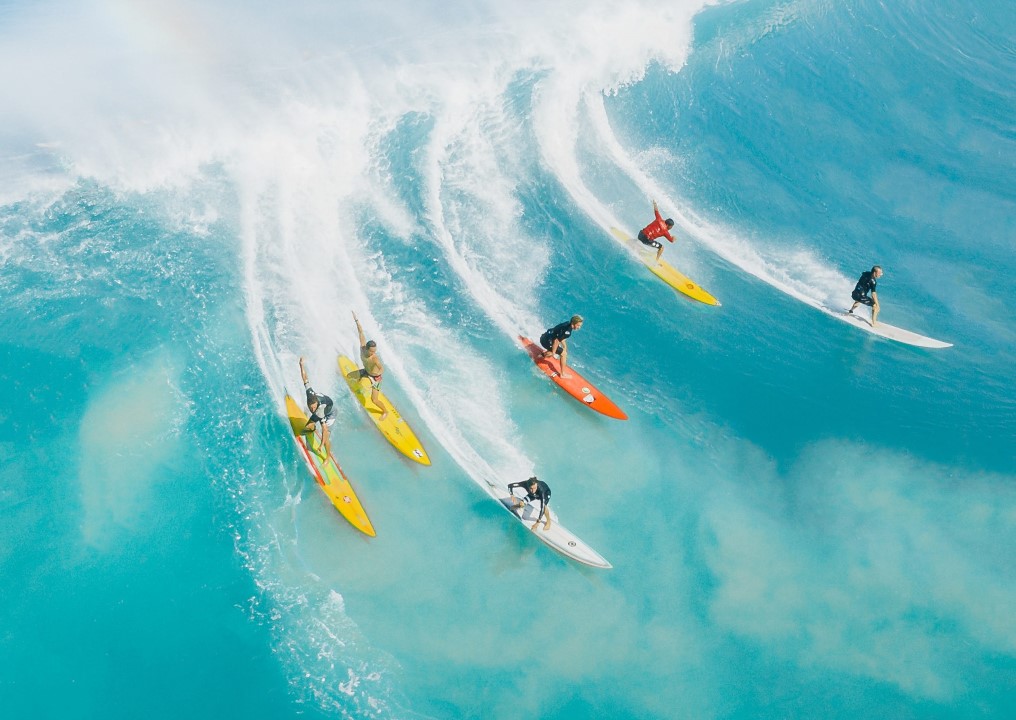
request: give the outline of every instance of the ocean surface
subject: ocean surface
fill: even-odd
[[[0,0],[0,715],[6,718],[999,718],[1016,716],[1016,12],[1009,0],[656,2],[320,2]],[[317,389],[335,398],[334,450],[378,530],[370,540],[342,520],[301,463],[282,409],[285,391],[299,394],[301,355]],[[426,445],[434,464],[424,468],[395,453],[348,394],[334,357],[357,352],[354,310],[387,364],[384,389]],[[505,514],[479,486],[537,475],[549,482],[560,521],[612,562],[613,570],[588,569],[557,554]],[[626,423],[595,415],[556,389],[516,344],[577,313],[586,323],[570,340],[571,363],[629,412]],[[652,219],[652,200],[677,223],[664,257],[723,302],[712,308],[675,294],[610,236],[613,225],[634,233]],[[883,320],[955,344],[926,351],[874,337],[815,309],[846,306],[856,277],[877,262],[886,270],[878,288]]]

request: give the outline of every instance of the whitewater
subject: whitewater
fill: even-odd
[[[0,505],[1,639],[0,705],[10,717],[679,718],[1005,717],[1016,711],[1016,312],[1016,125],[1016,14],[1006,2],[940,3],[804,0],[727,2],[387,3],[16,0],[0,3]],[[316,486],[293,445],[282,398],[302,395],[301,356],[316,389],[335,398],[334,450],[377,529],[376,539],[357,534]],[[354,311],[386,364],[384,390],[423,441],[434,463],[426,468],[397,455],[357,407],[336,368],[336,355],[358,356]],[[509,518],[481,488],[537,476],[549,483],[561,522],[608,559],[612,570],[589,569],[558,555]],[[624,423],[594,414],[547,382],[517,343],[579,312],[586,323],[570,340],[571,362],[629,414]],[[676,223],[663,257],[720,299],[721,308],[694,303],[660,282],[610,236],[614,226],[633,234],[652,219],[652,200]],[[818,311],[847,306],[856,277],[877,262],[887,271],[878,288],[884,321],[954,343],[944,350],[921,350],[869,336]]]

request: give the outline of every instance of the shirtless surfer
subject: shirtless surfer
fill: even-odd
[[[380,420],[384,420],[388,414],[388,410],[380,400],[378,391],[381,385],[384,367],[377,353],[376,341],[366,339],[360,323],[354,311],[352,314],[358,331],[360,347],[360,356],[364,367],[361,371],[361,377],[369,378],[371,383],[371,400],[381,411]]]

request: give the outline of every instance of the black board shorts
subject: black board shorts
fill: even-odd
[[[865,305],[871,307],[874,305],[874,300],[871,296],[863,295],[855,291],[852,294],[852,298],[854,301]]]
[[[539,338],[540,345],[546,350],[552,350],[553,346],[553,337],[549,334],[544,334]],[[557,355],[559,355],[565,348],[564,341],[561,341]]]
[[[638,240],[642,243],[655,249],[658,249],[662,247],[661,243],[655,240],[651,240],[646,237],[644,231],[640,231],[638,235]]]

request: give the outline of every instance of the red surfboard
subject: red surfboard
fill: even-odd
[[[567,368],[567,377],[562,377],[560,373],[560,360],[555,357],[544,357],[544,349],[526,337],[519,336],[522,345],[529,353],[536,365],[560,387],[577,400],[588,407],[609,417],[623,420],[627,419],[627,415],[612,401],[585,379],[572,367]]]

